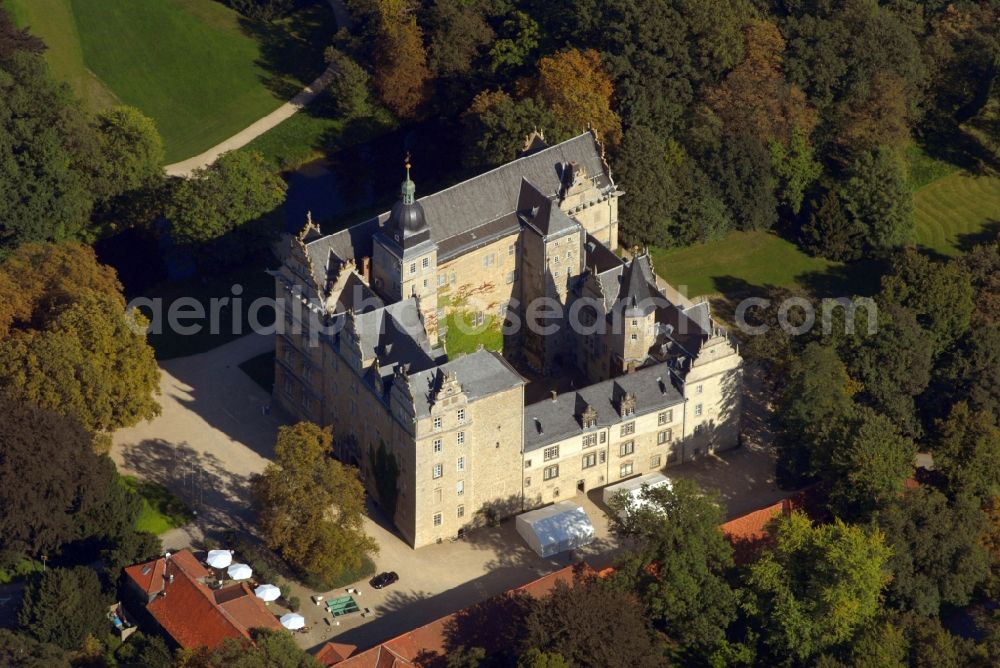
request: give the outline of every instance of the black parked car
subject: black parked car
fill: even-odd
[[[381,589],[398,581],[399,578],[396,572],[384,572],[377,575],[370,580],[369,585],[375,589]]]

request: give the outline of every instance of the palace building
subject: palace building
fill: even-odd
[[[713,321],[707,301],[691,302],[656,277],[647,254],[618,257],[618,198],[625,195],[614,182],[595,134],[588,132],[552,147],[532,137],[522,158],[438,192],[418,198],[408,163],[399,201],[386,213],[326,237],[310,222],[296,239],[276,277],[277,295],[284,308],[277,333],[275,398],[291,415],[332,428],[337,458],[358,467],[370,493],[414,548],[452,537],[482,521],[514,514],[645,473],[661,470],[738,444],[742,361],[728,333]],[[447,344],[471,338],[487,344],[464,354],[450,354]]]

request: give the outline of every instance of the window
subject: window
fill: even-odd
[[[601,450],[599,453],[599,463],[604,464],[606,461],[606,450]]]
[[[654,455],[650,461],[650,468],[656,469],[661,467],[661,455]]]
[[[464,496],[464,480],[459,480],[456,484],[456,496]]]
[[[672,409],[663,411],[658,414],[658,425],[665,425],[673,422]]]
[[[433,468],[433,478],[436,479],[441,478],[443,474],[443,464],[435,464]]]
[[[294,352],[291,346],[284,346],[284,358],[287,363],[291,363],[294,358]]]
[[[701,404],[697,404],[694,409],[694,414],[697,418],[697,416],[701,416],[703,412],[703,405]]]
[[[459,457],[457,460],[457,470],[460,472],[465,470],[465,461],[464,457]]]
[[[411,274],[415,274],[417,268],[416,263],[411,263],[409,267],[409,273]]]
[[[312,408],[312,399],[308,396],[304,396],[302,402],[303,407],[306,412],[311,412]]]
[[[511,284],[515,281],[516,277],[516,273],[515,271],[511,271],[506,274],[505,279],[505,283],[509,285],[510,284]]]
[[[524,485],[525,487],[529,487],[531,484],[531,479],[530,477],[526,477],[524,480]]]
[[[587,448],[595,446],[597,443],[597,434],[591,434],[583,436],[583,442],[582,447]]]
[[[560,270],[557,269],[554,273],[554,277],[558,278],[560,275]]]
[[[629,463],[622,464],[620,468],[620,477],[625,478],[633,473],[633,462],[627,462]]]
[[[637,327],[638,323],[638,321],[634,319],[631,322],[631,326],[633,327]]]
[[[526,469],[530,468],[532,463],[530,459],[528,459],[524,461],[524,468]]]
[[[590,468],[596,465],[597,461],[597,452],[587,453],[583,458],[582,463],[582,468],[585,469]]]
[[[433,525],[436,527],[440,527],[442,524],[442,514],[440,513],[436,513],[433,517]]]
[[[483,327],[485,323],[485,312],[480,311],[475,314],[474,319],[474,327]]]
[[[620,445],[620,456],[624,456],[631,455],[634,451],[634,441],[630,440],[625,442]]]
[[[453,286],[457,283],[457,279],[456,272],[455,273],[454,271],[450,273],[450,282]]]
[[[622,437],[635,433],[635,422],[630,422],[622,425],[620,433]]]
[[[510,244],[508,247],[508,255],[512,256],[515,255],[516,251],[516,244]]]
[[[491,267],[495,262],[495,254],[491,253],[483,256],[483,267]]]
[[[566,253],[566,257],[567,259],[571,259],[573,256],[573,252],[572,250],[568,250]]]
[[[671,440],[672,430],[668,429],[667,430],[663,430],[658,433],[657,440],[658,445],[661,445],[667,443]]]
[[[463,408],[464,409],[460,409],[457,411],[457,415],[458,423],[460,424],[464,424],[465,420],[465,409]]]
[[[703,392],[704,386],[700,384],[696,386],[695,394],[702,394]]]
[[[457,444],[462,446],[465,442],[465,435],[464,431],[459,431],[457,434]]]
[[[544,460],[547,461],[558,459],[559,455],[559,446],[552,446],[544,450]]]
[[[442,418],[440,417],[435,417],[433,420],[433,428],[436,430],[440,430],[442,427]]]
[[[440,453],[442,450],[442,443],[441,439],[434,439],[433,444],[433,452],[436,453]]]
[[[544,480],[549,480],[557,478],[559,474],[559,465],[552,465],[545,468],[543,476]]]
[[[602,445],[606,442],[606,432],[601,431],[599,440]]]
[[[426,257],[422,259],[421,263],[422,269],[428,269],[429,267],[429,258]]]
[[[447,275],[445,274],[439,274],[437,277],[437,283],[439,287],[440,287],[444,286],[447,282]]]
[[[632,341],[636,341],[637,339],[637,334],[634,333],[630,335],[630,337]]]
[[[457,508],[457,517],[459,518],[463,518],[465,513],[464,505],[459,505]]]
[[[286,375],[284,378],[283,388],[286,395],[290,397],[293,395],[294,389],[293,383],[290,377]]]
[[[425,290],[428,286],[428,281],[427,279],[423,279],[422,284],[422,286]]]

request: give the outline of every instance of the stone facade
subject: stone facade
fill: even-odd
[[[400,200],[392,211],[328,237],[310,224],[292,243],[289,257],[275,274],[278,297],[285,311],[277,337],[275,399],[291,414],[332,428],[337,458],[358,467],[368,490],[414,548],[451,538],[472,526],[737,445],[741,358],[726,334],[711,320],[707,304],[665,299],[645,255],[624,262],[611,251],[617,243],[617,190],[595,138],[590,133],[544,149],[451,188],[417,199],[408,168]],[[559,329],[549,336],[524,325],[506,337],[503,355],[484,350],[450,359],[440,330],[450,310],[501,316],[524,324],[542,297],[557,307],[546,323]],[[573,376],[575,389],[529,402],[529,375],[550,388]]]

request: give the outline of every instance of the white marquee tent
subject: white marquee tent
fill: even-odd
[[[614,495],[620,492],[624,492],[628,494],[630,506],[635,507],[642,506],[645,502],[641,497],[644,488],[654,489],[661,486],[671,487],[671,480],[659,472],[655,472],[633,478],[604,488],[602,495],[603,500],[606,505]]]
[[[548,557],[561,552],[589,544],[594,539],[594,528],[582,507],[570,501],[565,501],[549,506],[518,515],[515,524],[518,532],[533,550],[542,557]]]

